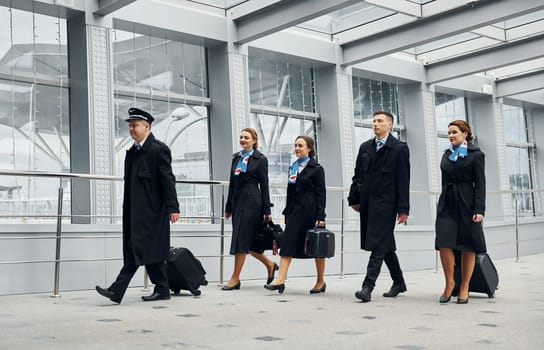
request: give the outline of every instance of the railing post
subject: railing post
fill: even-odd
[[[345,206],[345,201],[343,197],[343,193],[342,192],[341,209],[341,217],[340,238],[340,267],[341,269],[340,274],[340,278],[344,278],[344,229],[345,213],[344,204]]]
[[[220,235],[220,260],[219,279],[219,283],[222,284],[224,283],[224,249],[225,227],[224,229],[225,224],[224,211],[225,201],[224,194],[225,190],[225,186],[223,184],[222,186],[221,205],[221,209],[220,216],[221,214]]]
[[[62,217],[63,201],[63,179],[60,177],[58,193],[57,218],[56,239],[55,262],[54,288],[53,294],[50,296],[56,298],[60,297],[59,291],[60,271],[60,260],[61,238]]]
[[[518,198],[518,192],[515,192],[515,235],[516,255],[516,262],[519,262],[519,223],[518,216],[519,218]]]
[[[149,278],[146,270],[144,268],[144,279],[142,291],[148,291],[149,289]]]

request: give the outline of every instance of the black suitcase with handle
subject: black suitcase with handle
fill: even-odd
[[[493,298],[496,290],[498,289],[499,278],[498,273],[491,259],[487,253],[483,253],[481,254],[476,254],[476,258],[475,265],[469,286],[469,292],[486,293],[489,298]],[[455,254],[455,261],[454,276],[456,285],[452,294],[455,296],[458,295],[458,292],[461,280],[461,253],[456,251]]]
[[[207,281],[205,277],[206,272],[201,263],[192,253],[188,248],[171,248],[167,268],[168,281],[171,290],[177,294],[182,290],[189,290],[193,295],[197,296],[202,293],[199,289],[201,285],[207,285]]]
[[[326,258],[333,257],[335,248],[335,237],[334,233],[323,227],[316,227],[306,231],[305,253],[308,257],[319,258]]]

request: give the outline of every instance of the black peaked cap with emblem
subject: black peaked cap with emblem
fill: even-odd
[[[154,118],[147,112],[138,108],[133,107],[128,110],[129,117],[126,120],[127,122],[133,120],[143,120],[149,123],[150,125],[154,120]]]

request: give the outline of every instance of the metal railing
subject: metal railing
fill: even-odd
[[[62,218],[72,218],[80,215],[63,214],[63,197],[64,181],[74,179],[101,180],[122,182],[123,178],[119,176],[111,176],[69,173],[62,173],[31,171],[0,170],[0,176],[37,177],[58,178],[59,183],[56,215],[36,215],[26,214],[21,216],[27,217],[56,218],[56,231],[54,237],[12,237],[0,236],[0,240],[11,239],[55,239],[55,260],[16,261],[0,262],[0,264],[11,264],[45,262],[54,262],[54,284],[52,297],[59,297],[60,266],[61,262],[76,261],[96,261],[119,260],[123,258],[103,258],[79,260],[69,259],[61,259],[61,242],[63,238],[109,238],[120,238],[120,235],[102,236],[90,236],[80,235],[69,237],[62,237]],[[219,281],[221,285],[224,281],[225,235],[225,219],[223,215],[225,204],[225,188],[229,183],[225,181],[191,180],[176,180],[176,183],[185,184],[216,186],[221,186],[220,216],[215,215],[212,204],[211,216],[188,216],[184,218],[195,218],[208,220],[220,223],[220,231],[219,236],[215,235],[205,237],[219,237],[219,255],[206,257],[219,257]],[[339,238],[340,248],[339,254],[340,258],[340,278],[344,277],[344,259],[346,254],[363,253],[359,251],[346,251],[344,244],[347,216],[345,210],[347,206],[345,199],[348,189],[340,187],[327,187],[327,191],[341,193],[340,218],[328,218],[329,221],[338,221],[340,226]],[[534,194],[544,192],[544,190],[534,190],[496,191],[489,191],[488,194],[508,195],[513,197],[513,201],[515,213],[514,217],[515,233],[516,261],[519,261],[519,245],[520,241],[519,234],[519,210],[518,205],[519,197],[524,196],[528,193]],[[438,197],[439,193],[433,192],[411,191],[412,198],[420,196],[430,196],[434,199]],[[285,189],[286,185],[278,185],[270,184],[271,188]],[[0,213],[0,218],[11,218],[19,215],[5,215]],[[144,286],[147,287],[147,276],[144,276]],[[281,195],[277,195],[277,201],[281,201]],[[439,262],[437,258],[435,263],[437,270]],[[93,217],[99,217],[96,215],[87,215]]]

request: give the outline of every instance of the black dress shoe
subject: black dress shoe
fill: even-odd
[[[103,288],[99,286],[95,286],[96,291],[101,295],[109,299],[113,302],[117,304],[120,304],[121,302],[121,298],[116,295],[115,293],[108,289]]]
[[[264,285],[264,288],[271,291],[278,290],[278,293],[283,293],[285,289],[285,284],[283,283],[281,284],[276,285],[270,284]]]
[[[441,295],[439,299],[439,303],[448,303],[451,299],[451,295],[446,297],[447,296]]]
[[[363,286],[361,290],[356,292],[355,293],[355,297],[363,301],[364,302],[370,302],[371,300],[371,294],[372,290],[370,287],[364,286]]]
[[[166,294],[160,294],[156,292],[155,292],[151,295],[147,296],[143,296],[141,297],[143,301],[150,301],[165,300],[169,300],[171,297],[170,293]]]
[[[272,276],[268,277],[267,276],[267,280],[266,284],[271,284],[274,279],[275,275],[275,271],[279,270],[279,266],[275,263],[274,264],[273,270],[272,272]]]
[[[221,288],[221,290],[227,291],[234,290],[239,290],[241,286],[241,282],[239,280],[234,286],[230,286],[226,285]]]
[[[309,292],[310,294],[323,293],[326,291],[326,284],[325,282],[321,288],[312,288]]]
[[[389,291],[386,292],[382,295],[385,297],[395,297],[399,294],[407,291],[407,289],[405,283],[401,283],[403,284],[393,284]]]

